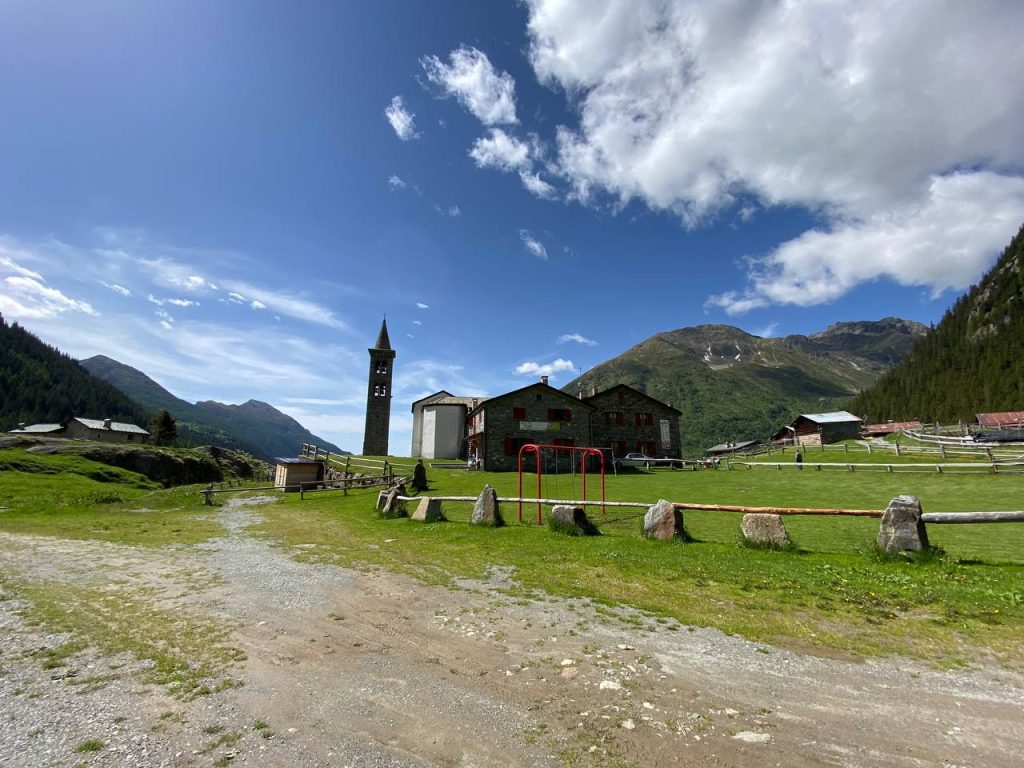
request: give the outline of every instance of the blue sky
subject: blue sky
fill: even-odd
[[[729,323],[761,336],[813,333],[836,321],[899,316],[931,323],[987,269],[1024,220],[1024,46],[1024,3],[903,2],[713,3],[634,0],[531,0],[521,4],[462,2],[59,2],[7,0],[0,10],[0,312],[75,357],[106,354],[142,370],[185,400],[265,400],[346,449],[360,447],[368,355],[385,312],[397,354],[391,450],[408,452],[412,401],[441,387],[458,394],[497,394],[550,373],[559,384],[657,332],[705,323]]]

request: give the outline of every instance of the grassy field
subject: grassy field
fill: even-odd
[[[596,601],[610,615],[639,627],[688,625],[711,626],[758,641],[842,656],[909,654],[943,665],[966,664],[979,653],[1018,667],[1024,634],[1024,529],[1023,525],[929,526],[929,536],[943,550],[937,556],[913,559],[879,557],[871,547],[879,525],[876,519],[803,517],[785,518],[797,549],[785,552],[745,548],[738,544],[739,513],[687,512],[684,520],[694,543],[646,542],[640,534],[643,509],[591,510],[603,536],[580,538],[553,535],[546,527],[516,524],[516,505],[503,505],[508,527],[484,530],[469,524],[470,503],[446,503],[447,522],[432,524],[380,519],[373,509],[376,490],[356,492],[281,496],[279,503],[263,507],[257,533],[285,546],[307,545],[298,557],[357,568],[384,567],[435,583],[455,585],[459,577],[486,578],[493,568],[514,568],[513,600],[545,594]],[[677,502],[882,509],[894,495],[919,495],[925,511],[1013,510],[1024,496],[1024,475],[905,474],[722,469],[693,471],[639,470],[607,478],[607,499],[652,503],[661,498]],[[194,488],[159,491],[127,472],[115,482],[90,478],[91,467],[76,466],[52,474],[20,468],[0,471],[0,529],[14,532],[109,540],[144,545],[196,542],[221,533]],[[516,475],[430,469],[431,495],[477,495],[486,481],[502,496],[517,495]],[[545,480],[545,497],[579,498],[581,481],[562,472]],[[596,498],[598,484],[590,477],[589,496]],[[636,607],[641,613],[621,613],[616,606]],[[527,505],[523,516],[533,520],[536,507]],[[567,631],[584,631],[583,618]]]

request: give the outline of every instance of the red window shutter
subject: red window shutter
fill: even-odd
[[[641,426],[642,424],[642,414],[638,412],[635,415],[635,420],[636,426]]]
[[[505,438],[504,445],[504,449],[505,455],[512,456],[510,455],[515,455],[515,442],[514,438],[509,437]]]
[[[563,413],[564,413],[564,421],[567,422],[571,422],[572,420],[572,414],[571,410],[566,409]]]
[[[525,420],[526,416],[525,411],[525,407],[513,407],[513,420]]]
[[[653,414],[651,413],[647,413],[646,416],[646,424],[649,425],[653,425]]]
[[[616,414],[616,424],[620,426],[624,424],[624,415],[621,411]]]
[[[555,409],[548,409],[547,414],[548,421],[553,421],[557,420],[556,414],[555,413]]]

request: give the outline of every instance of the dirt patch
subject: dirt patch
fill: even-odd
[[[930,765],[1017,766],[1024,743],[1022,678],[995,666],[943,673],[903,659],[857,661],[824,658],[667,622],[650,631],[634,628],[636,615],[625,609],[619,620],[585,601],[510,598],[500,590],[516,583],[514,570],[496,568],[485,582],[462,581],[457,589],[421,585],[404,576],[301,563],[247,534],[259,507],[230,503],[216,513],[229,535],[193,549],[146,551],[111,544],[0,536],[0,562],[7,577],[118,584],[119,589],[136,589],[159,603],[212,614],[237,627],[232,639],[246,656],[231,672],[243,685],[184,703],[164,687],[144,686],[131,659],[106,659],[86,649],[68,660],[72,667],[102,669],[117,663],[116,675],[83,692],[46,670],[28,650],[66,642],[20,620],[17,601],[0,602],[5,634],[14,638],[0,658],[1,743],[17,745],[16,757],[4,765],[72,764],[81,759],[92,765],[484,766],[841,765],[857,766]],[[95,714],[91,719],[60,721],[62,740],[30,736],[71,702]],[[105,745],[88,754],[74,752],[92,736]]]

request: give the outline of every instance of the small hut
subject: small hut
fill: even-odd
[[[776,442],[798,445],[822,445],[860,437],[862,420],[854,415],[844,411],[814,414],[801,414],[791,424],[780,429],[772,438]]]
[[[276,464],[274,486],[287,492],[299,491],[301,483],[313,483],[323,479],[323,463],[314,459],[302,457],[290,458],[278,458],[274,459]]]

